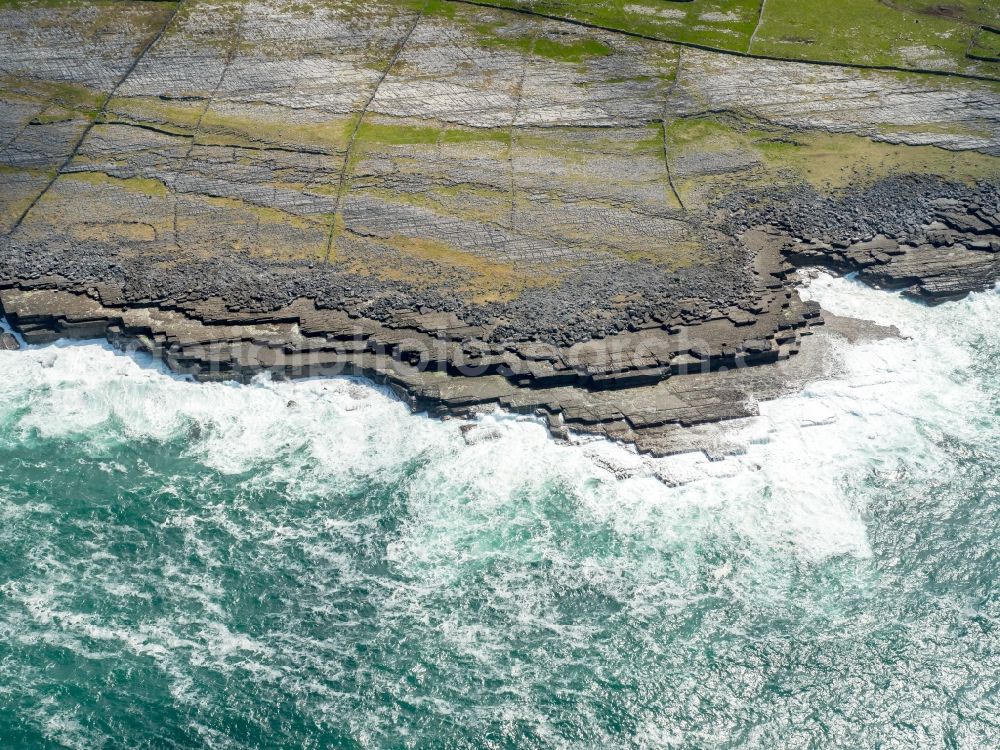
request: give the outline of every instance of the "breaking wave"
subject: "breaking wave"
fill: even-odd
[[[385,391],[354,379],[197,385],[99,343],[61,344],[0,353],[0,729],[2,746],[423,747],[614,747],[995,746],[1000,610],[993,585],[1000,571],[995,541],[1000,517],[1000,292],[931,308],[822,274],[804,291],[832,312],[899,327],[902,337],[833,348],[843,374],[762,406],[760,419],[719,427],[741,450],[722,461],[695,454],[653,460],[601,439],[558,445],[535,420],[496,413],[465,424],[412,415]]]

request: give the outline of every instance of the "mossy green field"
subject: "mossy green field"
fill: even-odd
[[[1000,78],[1000,64],[969,57],[967,53],[982,24],[1000,24],[1000,7],[988,0],[957,0],[945,3],[934,3],[923,0],[764,0],[693,0],[684,3],[659,0],[581,0],[570,3],[554,0],[497,0],[486,3],[682,43],[695,44],[738,53],[845,64],[963,73]],[[992,40],[988,36],[979,43],[990,49]]]

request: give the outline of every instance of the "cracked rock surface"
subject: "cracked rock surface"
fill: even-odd
[[[142,345],[177,369],[204,378],[245,378],[265,368],[289,376],[347,371],[386,381],[417,408],[458,414],[494,405],[546,415],[555,435],[570,429],[608,434],[661,454],[690,445],[682,427],[753,414],[755,402],[819,374],[821,312],[795,292],[797,266],[822,265],[935,302],[992,286],[1000,274],[1000,90],[994,84],[760,60],[704,52],[500,10],[451,3],[395,0],[291,4],[274,0],[120,2],[0,5],[0,303],[11,322],[32,342],[59,336],[101,336]]]

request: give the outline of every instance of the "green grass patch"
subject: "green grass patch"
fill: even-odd
[[[516,130],[516,145],[519,150],[532,150],[573,161],[579,158],[585,158],[595,154],[617,154],[623,156],[638,155],[651,152],[659,152],[662,148],[662,133],[660,124],[656,123],[637,128],[602,129],[579,127],[525,128]]]
[[[705,265],[710,260],[710,255],[703,244],[695,239],[684,239],[682,240],[672,240],[660,243],[650,243],[643,248],[625,249],[616,249],[615,254],[633,262],[647,262],[674,271],[692,267]]]
[[[88,6],[107,7],[112,6],[145,5],[162,4],[171,6],[175,5],[175,0],[145,0],[141,2],[134,0],[127,2],[120,0],[87,0],[83,2],[79,0],[0,0],[0,8],[22,9],[35,7],[42,8],[64,8],[73,10]]]
[[[975,65],[964,56],[976,28],[959,8],[953,15],[929,13],[930,3],[900,2],[887,3],[879,0],[768,0],[763,21],[754,42],[753,52],[784,57],[938,70],[965,70]]]
[[[759,0],[695,0],[691,2],[666,2],[662,0],[579,0],[569,3],[559,0],[496,0],[495,5],[533,11],[547,15],[580,21],[611,29],[626,31],[664,39],[695,43],[741,51],[745,50],[758,16]]]
[[[114,97],[109,103],[106,109],[109,117],[119,116],[136,122],[154,124],[158,126],[174,126],[181,132],[189,132],[195,127],[204,108],[204,101],[165,100],[155,97],[141,96],[143,97]]]
[[[390,124],[365,120],[358,129],[357,138],[358,143],[388,145],[430,144],[436,143],[439,136],[440,129],[432,126],[419,126],[404,124]]]
[[[44,125],[71,121],[80,116],[79,112],[56,105],[47,107],[41,112],[31,119],[31,124]],[[96,111],[92,110],[88,110],[85,116],[89,118],[96,115]]]
[[[534,37],[530,36],[509,36],[483,33],[478,41],[482,45],[489,48],[509,49],[527,55],[533,54],[550,60],[572,63],[580,63],[590,58],[606,56],[612,53],[612,48],[596,39],[581,38],[569,41],[556,40],[545,36]]]
[[[506,145],[510,145],[510,131],[505,128],[463,128],[450,127],[442,129],[440,143],[445,144],[478,143],[496,143]]]
[[[102,172],[72,172],[63,174],[60,178],[82,182],[99,187],[114,187],[156,198],[165,198],[169,193],[167,187],[161,181],[149,178],[136,177],[122,178],[114,177]]]
[[[444,284],[473,303],[481,304],[515,299],[527,289],[549,286],[556,282],[555,276],[533,269],[521,268],[508,263],[496,262],[433,238],[395,235],[380,241],[397,253],[398,261],[391,264],[357,260],[350,265],[351,272],[392,280],[405,281],[418,287],[435,287]]]
[[[1000,32],[994,31],[984,28],[977,33],[974,43],[969,51],[973,55],[989,58],[1000,59]]]
[[[739,119],[723,120],[707,118],[678,120],[669,124],[667,132],[672,158],[684,156],[695,162],[699,154],[742,153],[752,156],[756,166],[737,177],[733,174],[693,176],[687,183],[688,190],[697,184],[727,186],[736,178],[751,184],[791,184],[803,180],[822,192],[830,192],[865,184],[893,175],[912,174],[934,174],[947,179],[972,183],[1000,175],[1000,158],[972,151],[955,152],[932,146],[912,146],[887,143],[856,135],[826,133],[821,131],[791,132],[776,128],[761,127]]]
[[[967,59],[965,51],[981,24],[999,24],[995,0],[820,0],[767,0],[765,13],[753,42],[752,53],[795,59],[972,73],[1000,76],[1000,64]],[[665,40],[698,44],[742,53],[747,51],[758,20],[761,0],[694,0],[688,3],[651,0],[490,0],[490,4],[573,20]]]
[[[591,39],[583,39],[565,43],[540,36],[535,42],[533,50],[535,55],[558,61],[571,62],[581,62],[589,58],[606,56],[611,54],[612,50],[609,46],[597,40]]]
[[[96,116],[106,96],[101,92],[81,85],[11,76],[0,76],[0,86],[6,99],[14,96],[58,106],[78,113],[91,119]]]
[[[453,3],[447,1],[449,0],[427,0],[426,5],[425,14],[452,19],[455,18],[458,7]]]
[[[335,152],[342,151],[346,146],[350,132],[351,120],[344,118],[315,122],[293,122],[280,120],[276,117],[255,117],[252,111],[242,114],[223,113],[210,106],[201,121],[198,142],[208,145],[232,145],[233,136],[239,142],[235,145],[245,145],[250,148],[260,144],[307,146],[312,146]]]
[[[998,14],[995,3],[988,0],[881,0],[883,4],[897,10],[921,16],[952,19],[973,24],[997,24]]]
[[[381,188],[366,188],[360,192],[391,204],[404,204],[429,210],[443,216],[458,217],[469,220],[496,223],[504,220],[508,216],[510,205],[510,193],[486,187],[468,184],[447,186],[432,186],[424,192],[406,192]]]
[[[708,150],[713,144],[727,145],[736,137],[737,133],[732,126],[723,123],[715,119],[689,118],[681,118],[669,122],[667,128],[668,139],[673,148],[683,148],[691,144],[697,144],[701,150]]]
[[[500,128],[465,128],[456,126],[436,125],[416,125],[408,123],[391,122],[386,118],[374,119],[366,118],[358,130],[356,141],[361,147],[477,143],[490,142],[508,144],[510,139],[509,130]]]
[[[278,209],[259,205],[234,198],[214,196],[203,196],[202,200],[208,204],[217,208],[251,215],[256,221],[266,224],[288,225],[301,229],[314,228],[323,224],[322,220],[317,217],[306,217]]]
[[[971,183],[1000,174],[1000,159],[976,152],[954,152],[931,146],[908,146],[874,141],[860,136],[822,133],[797,134],[791,142],[757,140],[755,144],[770,167],[790,169],[811,184],[821,190],[835,190],[867,183],[896,174],[934,174],[947,179]]]

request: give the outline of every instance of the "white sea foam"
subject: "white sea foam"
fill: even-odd
[[[577,511],[654,550],[719,534],[741,539],[751,548],[787,548],[806,559],[868,554],[864,510],[846,488],[844,478],[903,459],[931,459],[934,446],[921,429],[928,424],[961,435],[975,429],[984,398],[971,368],[975,336],[996,336],[1000,294],[975,294],[966,301],[930,308],[842,279],[821,275],[803,292],[833,312],[897,325],[909,338],[839,346],[845,377],[811,384],[800,394],[761,404],[761,417],[748,425],[719,427],[745,446],[745,453],[719,462],[697,454],[655,460],[638,456],[623,446],[590,441],[574,446],[556,445],[537,422],[500,414],[480,418],[495,438],[466,445],[455,421],[440,422],[411,414],[383,390],[348,379],[279,383],[260,378],[250,385],[196,384],[169,375],[148,361],[119,354],[103,344],[64,344],[0,353],[0,416],[19,414],[11,428],[43,435],[105,440],[121,434],[107,425],[120,424],[127,439],[163,440],[188,436],[190,457],[222,473],[248,476],[247,481],[290,482],[305,495],[327,492],[330,487],[396,475],[401,465],[417,467],[408,480],[412,515],[406,533],[390,552],[398,564],[423,566],[445,580],[465,563],[489,553],[489,532],[499,524],[530,524],[537,505],[517,498],[538,497],[554,487],[572,499]],[[516,553],[529,556],[546,552],[531,538]],[[679,486],[669,487],[656,479],[657,474],[674,477]],[[274,528],[275,541],[293,531]]]
[[[414,416],[383,390],[347,379],[281,383],[260,379],[249,385],[196,385],[98,344],[65,344],[0,353],[0,425],[17,452],[40,436],[73,442],[69,454],[104,471],[84,499],[0,495],[0,543],[18,551],[19,572],[0,584],[0,639],[18,650],[59,649],[93,665],[128,664],[162,683],[191,735],[217,747],[239,746],[224,730],[227,711],[266,724],[269,704],[294,705],[313,727],[348,727],[361,746],[383,747],[399,722],[396,703],[473,728],[482,715],[447,697],[452,681],[473,695],[485,684],[496,685],[496,713],[511,725],[527,726],[550,747],[568,747],[539,686],[573,697],[572,675],[596,670],[611,680],[641,672],[646,696],[667,695],[660,705],[630,704],[637,747],[722,743],[725,737],[685,729],[684,703],[703,700],[728,721],[739,714],[767,670],[752,662],[760,653],[780,656],[799,634],[771,628],[772,641],[749,645],[729,672],[698,663],[710,651],[724,666],[734,644],[774,610],[780,622],[819,619],[822,643],[855,643],[875,626],[866,608],[846,626],[824,627],[851,599],[844,587],[887,594],[864,577],[871,568],[864,476],[894,472],[930,478],[948,464],[941,435],[989,446],[1000,437],[995,384],[986,388],[981,361],[1000,352],[1000,293],[974,295],[965,301],[929,308],[843,280],[819,275],[805,292],[834,312],[896,325],[909,337],[833,348],[843,377],[812,384],[797,395],[761,404],[761,418],[718,427],[744,450],[720,462],[695,453],[655,461],[603,440],[557,445],[536,421],[498,413],[481,418],[477,432],[491,437],[466,444],[458,424]],[[53,742],[82,747],[107,743],[68,708],[38,698],[29,720]],[[6,660],[1,671],[0,697],[48,684],[46,674],[27,660]],[[594,712],[602,694],[573,704],[576,726],[587,728],[589,745],[621,743]],[[173,441],[162,466],[153,465],[149,450],[118,450],[132,441]],[[871,644],[846,657],[852,684],[864,685]],[[798,699],[774,697],[757,710],[797,716]],[[790,589],[803,570],[837,585]],[[762,721],[757,746],[789,745],[776,732]],[[104,477],[114,493],[134,486],[150,494],[100,500]],[[830,724],[831,737],[843,736],[856,708]],[[381,697],[358,708],[357,683]],[[928,683],[928,676],[900,671],[900,682]],[[191,465],[178,469],[177,444]],[[128,479],[126,465],[150,475]]]

